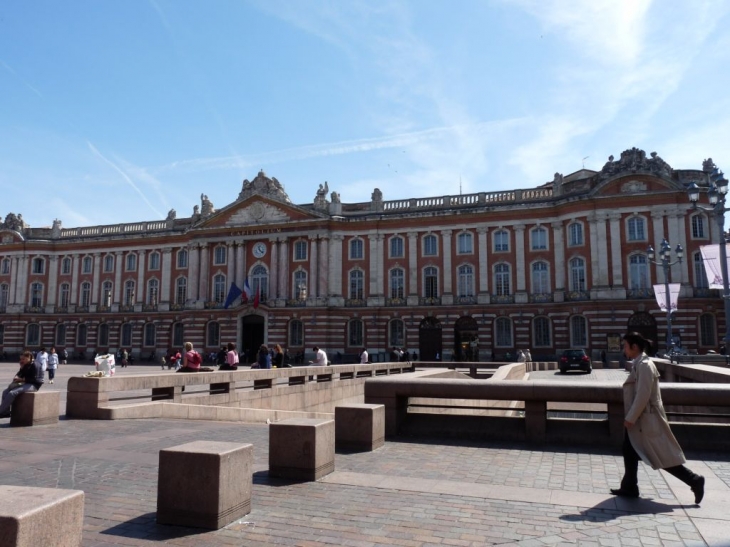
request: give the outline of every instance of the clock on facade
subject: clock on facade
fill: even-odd
[[[253,255],[257,258],[261,258],[265,255],[267,250],[266,247],[265,243],[261,242],[259,242],[253,245]]]

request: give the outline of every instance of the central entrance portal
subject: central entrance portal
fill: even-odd
[[[263,317],[258,315],[249,315],[240,318],[241,343],[239,353],[245,353],[247,362],[251,363],[255,361],[260,346],[264,343],[265,337],[265,322]]]

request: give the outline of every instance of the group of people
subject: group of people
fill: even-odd
[[[405,362],[411,360],[411,356],[406,348],[393,347],[389,355],[390,359],[390,362]],[[414,351],[412,355],[412,360],[417,361],[417,355]]]
[[[527,350],[518,350],[517,353],[517,362],[532,362],[532,357],[529,349],[525,349]]]
[[[3,392],[0,401],[0,418],[5,418],[10,417],[11,413],[12,405],[16,397],[26,392],[39,390],[45,381],[45,370],[52,370],[55,372],[58,362],[57,355],[53,347],[51,355],[55,356],[55,364],[54,369],[49,369],[49,356],[45,351],[44,347],[34,355],[29,351],[23,351],[19,358],[19,362],[20,368],[11,382]],[[49,371],[49,379],[52,375]],[[52,378],[49,382],[53,383]],[[52,358],[50,362],[54,361]]]

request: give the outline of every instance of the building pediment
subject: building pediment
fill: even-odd
[[[244,227],[268,225],[317,219],[322,219],[321,215],[314,214],[295,205],[271,200],[258,196],[254,196],[248,199],[236,202],[223,209],[217,211],[210,217],[197,226],[206,228],[221,227]]]

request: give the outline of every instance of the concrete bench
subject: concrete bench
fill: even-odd
[[[334,471],[335,441],[335,421],[330,419],[294,418],[270,424],[269,430],[269,472],[271,476],[310,481],[317,480]]]
[[[10,423],[11,426],[26,426],[43,425],[57,423],[59,419],[60,391],[46,391],[42,389],[40,391],[26,392],[19,395],[13,402]]]
[[[157,523],[212,529],[219,529],[249,513],[251,508],[253,445],[224,442],[197,441],[159,451],[159,461],[157,506]]]
[[[81,544],[83,524],[84,504],[84,492],[77,490],[57,489],[0,485],[0,544],[9,547],[35,547],[47,545],[57,547],[77,547]]]
[[[383,446],[385,431],[385,406],[381,404],[348,404],[335,406],[335,443],[336,449],[351,451],[371,451]]]

